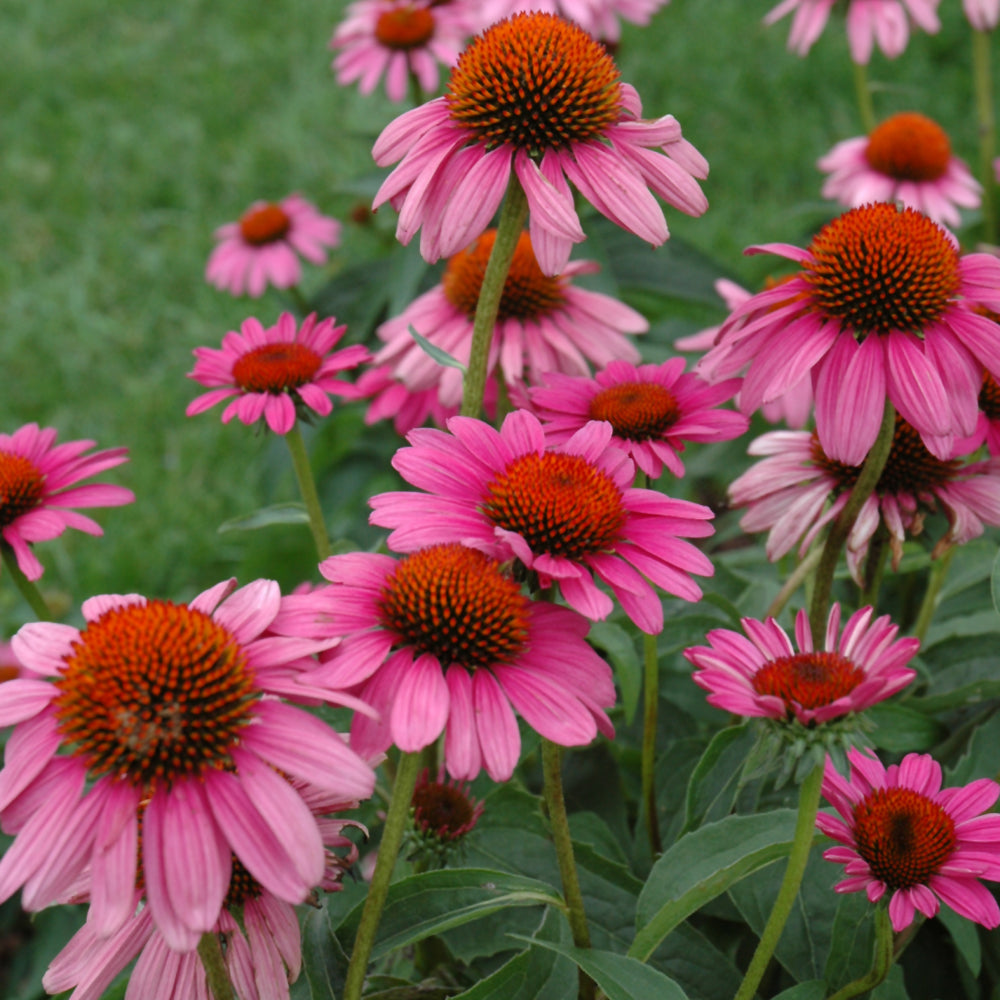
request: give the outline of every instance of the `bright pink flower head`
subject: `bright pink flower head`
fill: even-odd
[[[895,694],[912,680],[917,673],[906,665],[919,649],[918,638],[895,639],[899,628],[884,615],[873,622],[871,606],[852,614],[842,629],[839,603],[832,605],[822,650],[814,649],[807,612],[799,610],[795,625],[795,645],[775,619],[741,621],[745,634],[717,628],[706,635],[710,646],[686,648],[684,655],[697,669],[692,676],[695,683],[709,692],[707,702],[734,714],[783,720],[794,718],[806,726],[824,723],[864,709]]]
[[[555,14],[575,23],[593,36],[605,42],[615,43],[619,40],[621,32],[619,19],[639,25],[649,24],[651,17],[670,0],[486,0],[481,4],[483,15],[483,27],[527,9]]]
[[[985,525],[1000,525],[1000,458],[966,464],[960,457],[941,461],[929,452],[911,426],[897,418],[896,434],[886,466],[871,497],[864,504],[847,538],[847,562],[852,575],[860,584],[869,544],[881,524],[888,532],[893,568],[898,568],[906,535],[922,533],[927,516],[940,509],[948,519],[948,530],[938,541],[932,554],[937,556],[953,544],[962,544],[983,533]],[[830,459],[824,452],[814,433],[789,431],[765,434],[750,445],[749,453],[766,457],[730,485],[731,505],[749,508],[740,523],[746,532],[770,531],[765,551],[772,562],[787,553],[801,540],[798,553],[804,554],[824,526],[833,521],[847,503],[849,494],[861,469]],[[978,444],[975,437],[968,444]]]
[[[671,498],[653,490],[632,488],[634,465],[624,452],[610,445],[613,430],[608,422],[590,422],[563,445],[547,450],[542,425],[531,413],[520,410],[508,415],[499,431],[476,419],[459,417],[448,422],[448,433],[429,429],[414,430],[408,437],[411,446],[398,450],[392,464],[407,482],[427,493],[387,493],[372,497],[372,523],[393,529],[388,544],[397,551],[410,551],[452,540],[473,546],[501,560],[516,559],[537,575],[542,588],[557,582],[566,603],[593,620],[605,618],[614,607],[611,598],[595,584],[592,573],[608,584],[629,617],[646,633],[658,633],[663,627],[662,604],[650,583],[686,600],[697,601],[702,593],[689,574],[712,575],[710,560],[684,538],[711,535],[711,512],[707,507]]]
[[[406,752],[418,751],[445,734],[445,763],[452,777],[472,779],[484,768],[495,781],[508,780],[521,752],[515,710],[539,733],[560,745],[585,745],[599,732],[614,735],[604,710],[615,703],[615,690],[609,666],[586,644],[587,620],[566,608],[527,599],[497,561],[475,549],[456,544],[428,546],[398,560],[386,555],[357,553],[331,557],[320,564],[321,572],[333,585],[306,602],[326,623],[322,633],[341,639],[306,682],[339,688],[348,686],[379,712],[378,720],[355,714],[351,729],[352,745],[364,754],[376,754],[394,744]]]
[[[123,487],[107,484],[73,485],[127,461],[127,448],[118,448],[83,454],[96,443],[89,440],[56,443],[58,431],[32,423],[23,426],[11,435],[0,434],[0,539],[13,550],[19,568],[32,582],[42,576],[44,568],[31,549],[32,544],[57,538],[69,527],[97,536],[104,534],[101,527],[92,519],[70,508],[108,507],[134,503],[135,493]]]
[[[669,238],[666,222],[653,193],[687,214],[701,215],[708,203],[696,180],[707,176],[708,163],[681,135],[681,128],[672,116],[646,121],[635,88],[620,82],[619,72],[606,48],[579,27],[548,13],[519,13],[490,27],[468,45],[451,74],[446,95],[405,113],[389,125],[376,142],[372,154],[380,167],[401,161],[376,194],[374,208],[390,201],[400,212],[396,237],[406,245],[421,228],[421,254],[430,262],[464,249],[488,227],[503,199],[513,170],[528,200],[531,241],[543,272],[552,275],[564,272],[572,245],[586,238],[575,209],[570,183],[606,217],[655,246]]]
[[[846,23],[847,34],[852,60],[857,64],[866,65],[869,61],[875,43],[890,60],[903,53],[908,42],[911,19],[922,30],[934,34],[940,29],[940,23],[936,11],[940,0],[848,0]],[[789,49],[804,57],[822,32],[837,0],[783,0],[764,18],[765,24],[771,24],[794,11],[792,26],[788,42]]]
[[[150,915],[169,946],[179,951],[194,948],[201,934],[215,928],[230,884],[234,856],[268,892],[289,903],[300,903],[324,877],[324,850],[321,831],[307,801],[291,782],[307,783],[342,802],[368,797],[375,783],[372,768],[318,718],[279,699],[322,700],[368,711],[358,700],[332,689],[303,683],[299,676],[316,665],[312,656],[331,642],[272,633],[282,602],[277,583],[262,579],[238,590],[231,580],[220,583],[185,605],[131,595],[105,595],[83,603],[84,629],[53,623],[26,624],[13,639],[15,655],[40,678],[16,679],[0,685],[0,726],[15,725],[0,774],[0,819],[16,838],[0,862],[0,901],[23,886],[22,905],[33,911],[62,900],[90,872],[90,923],[99,937],[114,932],[132,916],[139,863]]]
[[[979,31],[990,31],[994,29],[1000,20],[1000,0],[963,0],[963,6],[965,14],[973,28]]]
[[[823,450],[831,459],[860,466],[876,439],[887,397],[938,458],[949,459],[956,440],[975,432],[983,368],[1000,378],[1000,344],[992,321],[976,312],[978,305],[1000,310],[1000,259],[984,253],[961,255],[949,233],[917,210],[877,203],[848,211],[822,228],[806,250],[784,244],[768,244],[748,251],[773,253],[797,261],[802,269],[788,281],[755,295],[733,312],[720,329],[715,347],[703,358],[697,370],[714,381],[747,370],[740,394],[740,407],[747,413],[778,397],[811,373],[816,399],[816,425]]]
[[[848,207],[858,207],[871,202],[899,202],[921,212],[939,224],[956,227],[962,223],[959,208],[977,209],[981,199],[981,187],[962,160],[952,155],[950,140],[940,125],[923,115],[913,112],[903,112],[886,119],[868,135],[842,141],[818,161],[819,170],[829,174],[821,194]]]
[[[1000,910],[994,897],[979,879],[1000,880],[1000,815],[988,813],[1000,794],[1000,785],[985,777],[965,786],[942,789],[942,767],[928,755],[911,753],[886,769],[873,753],[852,749],[848,751],[850,774],[845,779],[827,759],[821,792],[840,815],[818,814],[816,827],[841,845],[824,850],[825,859],[845,865],[846,878],[834,887],[838,893],[864,891],[873,904],[889,894],[888,913],[896,933],[911,925],[917,911],[930,918],[937,914],[941,900],[958,913],[990,929],[1000,925]]]
[[[748,420],[744,415],[717,407],[733,396],[739,385],[738,378],[710,386],[696,375],[684,372],[684,359],[674,358],[660,365],[650,364],[637,367],[624,361],[613,361],[593,378],[567,376],[553,373],[544,376],[543,385],[529,390],[533,409],[542,421],[548,442],[563,445],[589,421],[606,421],[611,424],[614,444],[626,452],[647,476],[657,479],[665,467],[675,476],[685,475],[680,456],[687,442],[714,442],[732,439],[747,431]]]
[[[529,381],[537,383],[545,373],[589,374],[591,364],[601,367],[614,360],[639,361],[639,352],[627,335],[645,333],[649,324],[640,314],[611,297],[572,285],[573,277],[600,270],[592,261],[574,261],[559,276],[548,276],[541,272],[527,232],[521,234],[503,291],[488,360],[488,374],[499,368],[509,392]],[[471,245],[451,258],[439,284],[419,297],[399,315],[382,324],[377,333],[386,344],[375,356],[375,362],[392,364],[395,378],[414,394],[435,387],[442,409],[456,409],[462,402],[462,370],[440,365],[411,337],[410,328],[463,364],[468,364],[475,313],[486,268],[495,238],[495,230],[489,228]]]
[[[439,80],[439,66],[453,66],[473,29],[463,0],[441,4],[425,0],[358,0],[348,7],[330,42],[330,48],[337,53],[332,65],[338,83],[345,86],[357,82],[362,95],[372,93],[384,75],[386,93],[391,100],[399,102],[406,99],[411,78],[415,79],[424,93],[437,92]]]
[[[214,234],[218,244],[212,252],[206,267],[205,277],[209,283],[235,296],[246,293],[255,298],[261,296],[268,285],[281,289],[297,286],[301,278],[300,256],[318,266],[326,262],[326,247],[336,247],[340,241],[340,224],[337,220],[321,215],[313,205],[294,193],[278,203],[260,201],[252,204],[239,221],[220,226]]]
[[[250,317],[242,323],[240,332],[229,331],[223,339],[221,349],[201,347],[195,349],[196,365],[188,377],[212,389],[191,402],[185,411],[188,416],[196,415],[225,400],[231,400],[222,415],[222,422],[227,423],[235,417],[248,426],[264,418],[272,431],[284,435],[294,426],[297,414],[306,418],[310,411],[326,417],[332,410],[331,394],[352,399],[358,396],[356,387],[337,378],[340,373],[358,366],[370,358],[368,350],[359,344],[329,353],[345,332],[346,326],[336,326],[333,317],[318,322],[315,313],[309,315],[299,327],[293,315],[285,311],[274,327],[264,328],[257,318]]]

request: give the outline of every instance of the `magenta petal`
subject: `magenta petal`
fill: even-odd
[[[427,653],[417,657],[402,675],[397,686],[390,717],[390,726],[394,741],[403,752],[415,752],[435,741],[442,731],[448,718],[449,696],[441,665],[434,655]]]
[[[473,702],[478,720],[478,731],[484,766],[493,781],[505,781],[509,779],[517,762],[520,752],[520,737],[516,719],[507,699],[495,678],[488,670],[480,669],[473,676]]]

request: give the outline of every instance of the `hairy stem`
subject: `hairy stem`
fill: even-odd
[[[937,606],[941,590],[946,578],[957,547],[953,544],[932,566],[925,593],[919,609],[913,633],[923,643]]]
[[[873,131],[876,126],[876,120],[870,87],[867,75],[867,65],[854,63],[854,82],[859,114],[863,128],[867,134]]]
[[[310,526],[319,559],[323,561],[333,553],[327,533],[324,518],[309,459],[297,420],[284,436],[291,455],[300,493],[306,507]]]
[[[644,678],[643,683],[644,697],[643,730],[641,752],[641,780],[642,798],[645,809],[645,819],[650,848],[654,860],[663,851],[658,819],[655,783],[655,763],[659,691],[657,635],[644,634]]]
[[[42,621],[49,621],[53,620],[52,612],[36,584],[29,580],[18,566],[16,557],[10,546],[5,543],[0,543],[0,555],[5,566],[19,592],[32,609],[38,619]]]
[[[974,31],[972,59],[978,133],[980,146],[980,180],[983,186],[982,205],[984,224],[984,241],[990,244],[996,244],[998,237],[996,198],[996,183],[994,175],[995,138],[996,131],[990,60],[991,56],[992,32]]]

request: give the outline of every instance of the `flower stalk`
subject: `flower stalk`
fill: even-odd
[[[659,691],[657,635],[644,634],[644,698],[643,731],[641,753],[641,785],[647,832],[651,853],[654,859],[663,852],[658,820],[655,783],[655,762]]]
[[[0,543],[0,554],[5,567],[18,590],[40,621],[53,621],[54,617],[39,589],[21,570],[11,547],[4,543]]]
[[[300,493],[307,511],[310,526],[319,559],[323,561],[333,553],[326,529],[325,522],[309,459],[299,425],[297,420],[284,436],[290,452]]]
[[[859,114],[864,132],[871,133],[875,128],[877,123],[872,99],[871,90],[867,74],[867,65],[854,62],[854,85]]]
[[[473,323],[473,333],[468,366],[464,380],[461,412],[463,416],[479,417],[483,407],[489,352],[503,291],[512,260],[528,213],[527,199],[516,174],[512,171],[498,221],[495,240],[485,271]]]
[[[203,934],[197,946],[197,952],[205,969],[210,993],[214,1000],[237,1000],[235,992],[227,970],[222,952],[218,934],[210,931]]]
[[[849,1000],[863,995],[883,982],[889,973],[894,960],[894,942],[892,928],[887,906],[884,900],[877,905],[875,912],[875,937],[873,963],[871,969],[862,977],[846,985],[831,996],[828,1000]]]
[[[972,42],[973,83],[975,94],[977,125],[980,148],[980,179],[983,187],[982,206],[984,225],[983,237],[986,243],[997,244],[998,237],[996,198],[996,185],[993,172],[994,165],[996,131],[990,58],[991,38],[992,32],[974,30]]]

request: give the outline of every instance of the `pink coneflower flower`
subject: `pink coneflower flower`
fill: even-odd
[[[626,613],[644,632],[659,633],[663,623],[662,604],[650,582],[685,600],[698,601],[702,592],[688,574],[712,575],[710,560],[683,537],[705,537],[713,532],[709,508],[632,486],[635,466],[625,453],[610,445],[613,430],[607,422],[590,422],[562,446],[546,450],[543,427],[535,416],[522,410],[508,415],[499,431],[473,418],[452,418],[447,433],[424,428],[409,434],[410,447],[398,450],[392,464],[406,481],[427,493],[397,492],[373,496],[371,522],[392,529],[388,545],[400,552],[454,540],[480,549],[499,559],[516,559],[536,574],[542,588],[557,582],[566,603],[591,619],[604,619],[614,607],[611,598],[595,584],[592,573],[609,585]]]
[[[326,262],[326,247],[335,248],[340,242],[340,223],[335,219],[321,215],[315,207],[296,193],[277,203],[257,201],[241,216],[240,221],[221,226],[214,234],[218,244],[212,252],[206,267],[205,277],[208,282],[236,297],[245,293],[255,298],[261,296],[269,284],[280,289],[296,286],[301,278],[300,256],[318,266]]]
[[[831,608],[822,650],[814,648],[807,612],[799,611],[795,624],[795,645],[775,619],[742,619],[744,634],[724,629],[711,630],[706,637],[710,645],[685,649],[684,656],[697,668],[691,679],[709,693],[707,700],[712,705],[741,716],[796,720],[806,726],[822,724],[853,712],[859,712],[903,689],[917,673],[906,665],[919,650],[918,638],[895,639],[899,628],[884,615],[872,622],[872,607],[863,608],[850,617],[841,631],[841,608],[835,603]]]
[[[464,8],[464,2],[437,3],[426,0],[358,0],[348,6],[343,20],[335,30],[329,47],[337,53],[332,65],[338,83],[342,85],[357,83],[363,96],[372,93],[384,75],[387,97],[396,102],[405,100],[411,80],[415,80],[423,92],[432,93],[438,90],[439,66],[453,67],[471,31],[470,15]]]
[[[87,922],[51,963],[43,979],[43,986],[51,995],[73,989],[70,1000],[98,1000],[118,974],[138,956],[126,990],[125,1000],[212,1000],[204,967],[196,951],[173,951],[155,924],[148,906],[135,911],[120,928],[104,938]],[[218,921],[211,930],[220,936],[224,961],[237,994],[246,1000],[289,1000],[289,984],[297,979],[302,967],[301,935],[294,906],[265,889],[234,856],[229,884]],[[345,827],[359,824],[325,815],[348,806],[306,788],[299,789],[315,817],[324,845],[324,873],[319,886],[328,892],[342,889],[341,877],[357,858],[357,847],[341,833]]]
[[[13,649],[10,643],[5,641],[0,641],[0,683],[22,676],[30,676],[23,669],[22,665],[13,652]]]
[[[628,22],[641,25],[649,24],[651,17],[670,0],[487,0],[483,5],[483,26],[488,25],[503,18],[527,9],[558,15],[577,24],[594,37],[613,44],[619,40],[621,32],[619,18]]]
[[[687,214],[701,215],[708,205],[696,179],[707,177],[708,163],[681,135],[680,127],[672,115],[646,122],[636,90],[620,81],[619,72],[607,50],[581,28],[549,13],[519,13],[490,27],[470,43],[452,71],[446,95],[405,113],[383,130],[372,151],[380,167],[402,160],[377,192],[374,207],[390,202],[400,211],[396,237],[406,245],[421,228],[421,254],[430,262],[464,249],[487,228],[502,201],[513,169],[527,197],[532,244],[543,272],[553,275],[565,270],[572,244],[585,239],[568,181],[606,217],[655,246],[669,238],[665,218],[652,192]]]
[[[1000,378],[1000,345],[992,321],[974,311],[978,305],[1000,310],[1000,260],[986,253],[961,255],[947,231],[914,209],[878,203],[848,211],[821,229],[806,250],[782,243],[755,247],[749,252],[769,252],[797,261],[803,269],[778,287],[759,293],[737,308],[720,329],[716,346],[703,359],[698,370],[713,380],[748,370],[740,394],[740,407],[747,413],[776,398],[811,372],[816,395],[816,424],[822,448],[829,457],[853,466],[861,464],[877,437],[887,397],[938,458],[950,459],[955,437],[971,435],[978,419],[977,401],[984,368]]]
[[[406,753],[420,750],[445,733],[445,762],[452,777],[471,779],[484,767],[494,781],[508,780],[519,757],[520,741],[514,710],[545,737],[564,746],[589,744],[599,730],[610,736],[614,732],[604,710],[616,701],[610,667],[586,644],[587,620],[566,608],[527,599],[497,561],[479,551],[457,544],[431,545],[398,560],[386,555],[357,553],[331,557],[319,565],[322,573],[333,585],[309,602],[326,621],[322,633],[342,639],[320,668],[303,678],[314,685],[348,687],[379,712],[378,720],[355,714],[351,729],[352,745],[363,753],[380,753],[393,743]]]
[[[942,769],[929,755],[911,753],[886,769],[873,753],[849,749],[850,775],[845,779],[827,760],[821,792],[841,816],[819,813],[816,826],[841,845],[824,850],[825,859],[844,864],[847,877],[834,887],[840,893],[864,891],[873,904],[889,893],[888,912],[894,931],[900,932],[911,924],[917,911],[931,918],[938,912],[940,900],[962,915],[990,929],[1000,925],[1000,910],[993,896],[979,879],[1000,880],[1000,814],[985,814],[1000,796],[1000,785],[985,777],[964,786],[942,789]]]
[[[965,14],[973,28],[979,31],[990,31],[995,28],[1000,20],[1000,0],[963,0],[963,6]]]
[[[92,519],[70,508],[110,507],[135,502],[135,493],[123,487],[107,484],[73,485],[127,461],[127,448],[118,448],[83,454],[96,443],[87,439],[56,444],[57,430],[32,423],[23,426],[10,435],[0,433],[0,538],[14,552],[18,567],[32,582],[42,576],[44,568],[31,549],[32,544],[57,538],[69,527],[97,536],[104,534],[101,527]]]
[[[697,376],[684,371],[684,359],[674,358],[660,365],[650,364],[637,367],[624,361],[613,361],[592,379],[551,373],[543,377],[543,385],[529,390],[532,407],[542,421],[548,442],[562,445],[589,421],[606,421],[611,424],[614,444],[626,452],[647,476],[656,479],[665,467],[675,476],[685,475],[680,455],[687,441],[706,442],[729,440],[745,432],[749,422],[742,414],[716,408],[735,394],[740,382],[736,379],[710,386]]]
[[[360,375],[355,384],[360,399],[372,399],[364,419],[368,426],[384,419],[391,419],[396,433],[404,437],[411,430],[432,421],[442,427],[450,417],[457,414],[458,407],[443,407],[439,400],[437,387],[416,391],[412,391],[393,377],[393,365],[383,364],[366,370]],[[493,388],[492,380],[487,382],[487,389]]]
[[[191,401],[186,410],[188,416],[196,415],[225,400],[232,400],[222,413],[222,422],[227,423],[235,417],[248,426],[263,418],[273,432],[287,434],[298,417],[308,418],[310,411],[325,417],[333,410],[330,394],[352,399],[358,396],[356,388],[335,376],[370,359],[370,354],[361,344],[329,353],[345,332],[346,326],[335,326],[333,317],[318,322],[315,313],[309,315],[299,327],[293,315],[285,311],[274,327],[264,328],[257,318],[250,317],[241,324],[240,332],[230,331],[223,339],[221,349],[201,347],[195,349],[196,365],[188,377],[213,389]]]
[[[61,899],[89,868],[92,887],[89,922],[100,937],[116,931],[132,914],[139,860],[149,913],[170,948],[188,950],[217,923],[230,881],[234,855],[266,890],[289,903],[301,903],[324,875],[322,834],[306,802],[288,781],[307,782],[343,802],[371,795],[374,771],[317,717],[278,699],[324,700],[368,709],[351,696],[299,681],[299,673],[316,667],[312,654],[331,645],[328,641],[275,635],[269,630],[282,605],[277,583],[261,579],[234,592],[235,581],[223,581],[185,605],[127,594],[95,597],[83,603],[84,629],[53,623],[26,624],[13,639],[15,655],[42,679],[15,679],[0,686],[0,726],[15,724],[0,777],[0,806],[6,831],[18,835],[0,862],[0,901],[23,885],[22,905],[34,911]]]
[[[846,20],[847,36],[853,63],[864,65],[868,64],[875,42],[888,58],[894,59],[904,51],[908,42],[910,19],[923,30],[932,34],[939,30],[940,24],[936,11],[940,0],[848,0]],[[783,0],[764,18],[764,23],[770,25],[794,10],[794,16],[787,48],[804,57],[822,32],[837,0]]]
[[[503,291],[488,361],[488,375],[499,366],[508,390],[520,388],[526,380],[537,383],[547,371],[589,375],[591,364],[601,367],[616,359],[639,361],[639,352],[626,335],[648,331],[648,323],[640,314],[611,297],[572,285],[572,278],[600,270],[593,261],[572,261],[560,275],[552,277],[541,272],[527,231],[519,239]],[[412,337],[410,328],[464,365],[468,363],[476,307],[497,231],[488,228],[473,244],[451,258],[439,284],[419,297],[399,315],[382,324],[377,333],[387,344],[376,353],[374,362],[392,364],[395,378],[413,393],[436,387],[442,409],[458,408],[462,400],[462,370],[439,365]]]
[[[848,207],[859,207],[870,202],[900,202],[921,212],[940,224],[955,227],[962,223],[958,207],[973,209],[980,205],[981,187],[962,160],[952,155],[950,140],[940,125],[923,115],[913,112],[903,112],[886,119],[868,135],[842,141],[817,162],[818,168],[829,175],[822,189],[822,195]]]
[[[884,472],[852,527],[847,543],[847,561],[852,574],[858,581],[868,547],[880,524],[887,528],[894,569],[898,567],[906,534],[921,534],[926,516],[941,509],[950,525],[933,550],[936,556],[954,544],[962,544],[983,533],[984,524],[1000,525],[1000,459],[965,464],[959,457],[942,461],[930,453],[912,427],[897,416],[895,437]],[[768,558],[775,561],[801,541],[799,553],[804,554],[822,528],[840,513],[860,472],[860,466],[850,466],[827,457],[814,433],[789,431],[765,434],[750,445],[750,454],[767,456],[729,486],[732,505],[749,509],[740,522],[746,532],[770,530],[766,550]]]

